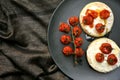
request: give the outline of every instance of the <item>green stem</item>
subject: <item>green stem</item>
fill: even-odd
[[[71,36],[73,41],[74,49],[75,50],[76,49],[76,45],[74,44],[75,36],[73,34],[72,28],[74,27],[70,26],[71,28],[71,32],[72,32]],[[74,52],[74,63],[75,65],[79,63],[77,61],[77,57]]]

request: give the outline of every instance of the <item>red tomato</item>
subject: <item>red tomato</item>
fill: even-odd
[[[87,15],[83,17],[82,23],[86,25],[90,25],[93,24],[93,17],[89,15]]]
[[[70,36],[68,35],[62,35],[60,39],[60,41],[64,44],[69,44],[72,40]]]
[[[80,47],[83,43],[83,39],[81,37],[77,37],[76,39],[75,37],[74,44],[77,46],[75,47]]]
[[[87,15],[89,15],[93,17],[94,19],[98,17],[98,12],[94,10],[87,9],[86,14]]]
[[[70,26],[66,23],[62,22],[63,23],[60,23],[59,27],[59,31],[67,33],[71,30]]]
[[[82,32],[81,28],[78,26],[73,27],[73,28],[72,32],[73,30],[73,35],[76,37],[80,36],[80,35]]]
[[[73,49],[69,46],[65,46],[62,51],[64,55],[68,56],[72,54],[73,53]]]
[[[100,47],[101,52],[105,53],[103,54],[107,54],[111,53],[112,49],[112,48],[111,44],[107,43],[103,43]]]
[[[107,61],[109,65],[115,65],[117,62],[118,61],[116,56],[113,54],[109,54],[111,55],[108,55]]]
[[[84,52],[82,48],[76,48],[74,53],[76,53],[74,54],[78,57],[82,57],[84,54]]]
[[[107,10],[105,9],[101,11],[100,14],[100,18],[102,19],[106,19],[110,16],[110,12]]]
[[[101,63],[102,62],[104,61],[104,54],[100,53],[97,53],[95,56],[96,61]]]
[[[95,29],[96,29],[98,33],[102,33],[105,29],[105,25],[101,24],[103,23],[98,23],[97,25],[96,23]]]
[[[69,24],[72,26],[74,26],[78,24],[79,22],[79,18],[77,16],[73,16],[69,18]]]

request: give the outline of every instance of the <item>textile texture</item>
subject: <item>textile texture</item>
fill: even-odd
[[[71,80],[61,72],[52,59],[49,53],[47,45],[47,30],[49,21],[51,16],[53,12],[57,6],[62,0],[0,0],[0,80]]]

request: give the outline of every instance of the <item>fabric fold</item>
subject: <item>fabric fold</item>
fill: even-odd
[[[13,34],[14,33],[13,28],[10,21],[9,14],[7,11],[6,7],[2,4],[4,3],[0,3],[1,6],[0,7],[1,13],[3,18],[4,17],[6,19],[2,20],[4,19],[0,19],[0,38],[6,39],[10,38]]]
[[[57,5],[61,0],[54,0],[50,1],[46,0],[35,0],[37,1],[31,0],[0,0],[0,80],[65,80],[70,79],[60,72],[57,66],[52,59],[49,53],[47,45],[47,38],[46,40],[47,34],[47,26],[51,15],[53,11]]]

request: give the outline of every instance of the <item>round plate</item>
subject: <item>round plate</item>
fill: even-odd
[[[81,63],[75,66],[74,63],[73,56],[67,57],[62,54],[62,48],[66,45],[61,44],[60,40],[60,36],[65,33],[63,33],[58,30],[60,22],[67,22],[67,21],[69,17],[74,15],[79,16],[80,12],[85,5],[91,2],[97,1],[95,0],[65,0],[60,3],[60,4],[56,9],[51,19],[48,30],[48,47],[51,55],[55,62],[58,66],[63,72],[64,73],[68,76],[75,80],[120,80],[120,75],[119,77],[120,72],[120,68],[118,68],[111,72],[107,73],[100,73],[92,69],[89,65],[86,58],[86,54],[81,58],[82,62],[82,65]],[[120,46],[120,36],[119,38],[120,30],[120,14],[119,16],[120,10],[120,0],[96,0],[102,2],[106,4],[112,9],[114,16],[114,22],[112,30],[110,33],[108,38],[112,39],[113,40]],[[90,42],[86,40],[84,31],[81,35],[82,36],[84,40],[84,45],[83,43],[82,48],[83,48],[85,52],[87,48],[90,43]]]

